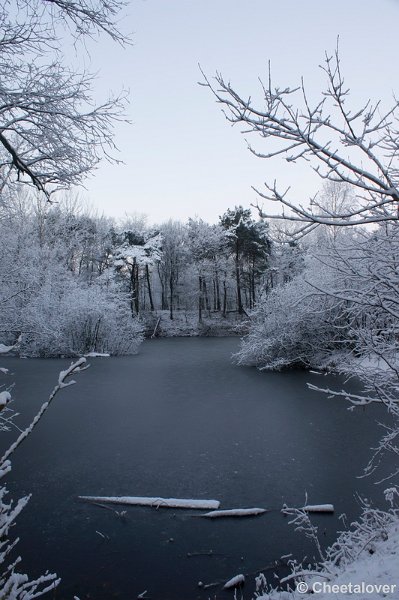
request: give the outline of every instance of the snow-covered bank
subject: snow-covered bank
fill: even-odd
[[[349,597],[361,598],[362,600],[399,599],[399,512],[394,510],[387,512],[366,508],[358,522],[354,523],[349,531],[341,533],[337,540],[325,553],[325,559],[317,566],[304,568],[296,563],[292,565],[292,574],[280,581],[282,589],[272,589],[261,574],[257,579],[257,600],[302,600],[312,593],[320,600],[345,600]],[[288,586],[288,590],[281,591],[284,586]]]
[[[220,312],[204,312],[201,323],[198,318],[198,312],[194,311],[175,311],[173,319],[170,319],[169,311],[165,310],[160,310],[149,313],[145,313],[141,315],[146,337],[186,337],[207,336],[211,337],[224,336],[242,336],[246,331],[246,324],[248,319],[245,315],[241,316],[236,312],[228,313],[224,318]]]

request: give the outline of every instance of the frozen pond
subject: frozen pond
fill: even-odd
[[[255,573],[290,551],[299,557],[316,553],[310,543],[292,529],[279,511],[283,503],[302,507],[306,492],[310,503],[334,503],[336,515],[317,517],[322,543],[332,542],[336,530],[343,527],[337,516],[345,512],[349,520],[360,513],[355,493],[381,500],[383,491],[369,479],[356,479],[369,458],[368,448],[376,443],[379,433],[374,420],[384,417],[384,408],[374,406],[349,413],[346,402],[307,390],[306,382],[341,387],[341,383],[334,376],[323,377],[302,372],[264,373],[230,364],[230,355],[239,347],[237,338],[182,338],[145,341],[138,356],[91,360],[91,369],[77,376],[78,384],[62,391],[32,436],[16,452],[7,485],[14,494],[33,492],[32,500],[19,519],[15,532],[22,538],[19,546],[24,570],[35,576],[48,569],[63,577],[56,600],[71,600],[75,593],[80,599],[109,600],[113,598],[133,600],[146,589],[151,600],[183,600],[199,598],[233,598],[233,594],[217,587],[204,591],[197,587],[198,580],[207,583],[230,578],[239,573]],[[77,495],[121,495],[219,499],[223,508],[264,507],[276,510],[256,518],[204,520],[196,517],[197,511],[127,507],[127,521],[122,521],[111,511],[77,501]],[[70,360],[22,360],[2,358],[2,364],[12,370],[16,384],[14,395],[25,423],[56,383],[58,373]],[[243,596],[250,600],[254,589],[254,576],[248,577]],[[3,434],[2,444],[15,435]]]

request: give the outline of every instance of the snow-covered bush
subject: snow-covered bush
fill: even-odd
[[[308,516],[301,509],[288,509],[287,513],[292,517],[291,522],[299,532],[313,538],[321,560],[314,565],[304,565],[294,560],[290,562],[291,574],[281,579],[279,587],[270,585],[263,574],[257,577],[257,600],[301,600],[305,592],[301,593],[301,587],[295,588],[299,582],[304,582],[310,592],[317,581],[319,592],[321,587],[319,581],[334,585],[358,585],[371,584],[375,586],[392,585],[395,592],[391,597],[396,599],[398,595],[397,588],[397,558],[399,535],[399,512],[394,509],[383,511],[364,504],[360,518],[351,524],[350,528],[340,533],[336,541],[320,555],[320,544],[317,537],[317,528],[310,523]],[[367,596],[376,600],[387,595],[376,592]],[[334,597],[340,600],[347,597],[349,593],[334,593]],[[322,599],[331,598],[331,593],[316,593]]]
[[[31,298],[25,309],[24,322],[24,330],[31,333],[22,334],[21,351],[29,355],[40,356],[77,355],[92,352],[108,352],[114,355],[135,353],[143,339],[141,321],[132,317],[126,295],[115,282],[99,279],[91,286],[77,281],[70,274],[66,285],[65,278],[47,277],[37,294]]]
[[[101,218],[94,218],[80,213],[76,207],[62,209],[43,207],[39,204],[34,212],[26,206],[26,198],[22,198],[18,209],[0,211],[0,245],[1,265],[0,271],[1,341],[11,345],[22,332],[21,350],[25,355],[44,356],[75,355],[93,351],[117,354],[135,353],[142,339],[141,331],[142,327],[137,318],[132,318],[130,307],[130,298],[122,283],[117,281],[109,268],[107,223]]]
[[[341,347],[349,326],[348,317],[344,303],[319,291],[320,288],[331,288],[336,282],[336,274],[333,268],[328,268],[313,257],[308,257],[306,270],[291,280],[276,287],[269,294],[265,293],[252,313],[249,333],[242,341],[240,350],[235,357],[239,364],[254,365],[262,369],[278,370],[289,367],[307,367],[312,364],[324,362],[331,353]]]

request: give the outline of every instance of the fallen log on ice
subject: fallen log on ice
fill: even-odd
[[[96,503],[104,503],[119,504],[137,506],[149,506],[159,508],[159,507],[176,508],[201,509],[218,509],[221,503],[217,500],[185,499],[150,497],[132,497],[128,496],[120,497],[78,496],[80,500]]]
[[[245,576],[242,574],[240,574],[227,581],[223,587],[223,589],[229,589],[233,588],[238,587],[244,584],[245,580]]]
[[[276,570],[287,567],[289,563],[285,559],[289,558],[293,555],[290,554],[277,560],[273,561],[265,566],[254,571],[248,572],[239,576],[245,578],[240,582],[244,583],[246,577],[254,577],[264,572],[272,570]],[[222,585],[226,585],[223,580],[219,580],[206,584],[201,581],[199,581],[197,585],[205,590]],[[212,552],[208,555],[216,554]],[[195,557],[195,552],[191,555]],[[228,584],[230,582],[233,580],[229,580]]]
[[[219,510],[215,510],[198,516],[201,517],[211,518],[234,517],[239,517],[254,516],[264,514],[268,510],[261,508],[248,508],[246,509],[235,509]]]
[[[332,513],[334,512],[334,508],[333,504],[321,504],[319,505],[307,505],[303,507],[303,510],[310,513],[322,512],[323,513]]]

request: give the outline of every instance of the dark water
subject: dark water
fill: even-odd
[[[384,408],[373,406],[361,411],[349,412],[345,401],[306,390],[306,382],[341,387],[338,378],[312,375],[301,372],[261,373],[253,369],[232,366],[229,359],[239,342],[231,337],[147,340],[136,357],[92,359],[92,368],[78,376],[78,384],[62,391],[34,433],[16,452],[8,485],[13,495],[32,492],[32,500],[19,519],[14,532],[22,537],[19,546],[23,569],[36,576],[48,568],[63,577],[55,598],[62,600],[78,595],[81,600],[135,599],[145,589],[152,600],[217,599],[233,598],[233,592],[223,592],[220,586],[203,592],[196,583],[225,580],[239,573],[255,573],[290,551],[298,558],[316,553],[311,543],[293,529],[277,510],[252,519],[207,520],[196,517],[196,511],[128,507],[126,522],[118,518],[113,512],[77,501],[77,495],[129,495],[220,499],[223,508],[260,506],[279,510],[284,502],[292,506],[302,506],[307,492],[310,503],[335,503],[336,515],[315,518],[323,544],[333,541],[336,530],[342,527],[337,517],[345,511],[350,522],[360,511],[355,492],[381,502],[382,490],[369,479],[356,479],[369,459],[369,447],[375,444],[380,434],[374,420],[384,418]],[[58,373],[70,361],[5,359],[1,362],[15,373],[15,397],[25,423],[52,389]],[[246,600],[253,596],[255,579],[249,576],[243,593]],[[187,554],[213,551],[214,556],[186,556]],[[13,435],[5,434],[1,440],[4,445]]]

